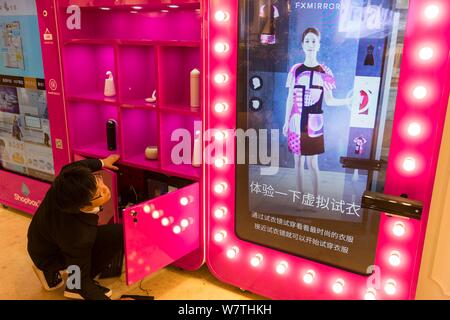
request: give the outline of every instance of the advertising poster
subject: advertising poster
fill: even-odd
[[[7,0],[1,2],[0,9],[0,161],[0,168],[16,172],[45,180],[52,180],[54,169],[46,96],[38,23],[35,1],[21,0]]]
[[[268,146],[275,169],[269,175],[262,172],[267,163],[253,163],[237,164],[236,219],[236,233],[242,239],[365,275],[374,261],[378,230],[379,216],[361,208],[361,198],[372,182],[371,173],[365,170],[343,168],[341,158],[372,159],[373,150],[379,147],[374,144],[382,110],[381,95],[386,66],[388,44],[392,39],[393,20],[396,0],[240,0],[241,15],[238,90],[238,128],[245,130],[268,129],[268,134],[277,131],[279,138]]]

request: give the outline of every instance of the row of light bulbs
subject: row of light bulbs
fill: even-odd
[[[144,213],[149,214],[151,214],[152,218],[155,220],[161,219],[161,225],[164,227],[168,227],[174,223],[174,217],[170,216],[168,217],[164,217],[164,215],[163,211],[159,210],[153,210],[152,206],[148,205],[144,205],[143,209]],[[180,223],[172,227],[172,230],[174,234],[179,234],[186,229],[189,225],[193,223],[193,222],[186,218],[185,218],[180,221]],[[182,197],[179,202],[181,206],[187,206],[190,202],[188,197]]]
[[[430,61],[435,55],[433,48],[425,46],[418,50],[418,56],[421,61]],[[440,13],[439,7],[433,4],[426,7],[423,15],[429,20],[434,20],[438,18]],[[429,91],[425,85],[416,85],[412,92],[413,97],[418,100],[422,100],[427,97]],[[422,131],[421,123],[415,122],[408,123],[407,132],[410,137],[417,137],[421,135]],[[403,222],[399,221],[393,224],[392,233],[397,237],[404,237],[407,228]],[[395,250],[390,253],[388,260],[390,265],[394,267],[399,267],[402,261],[401,253]],[[393,279],[388,279],[385,284],[384,289],[385,293],[389,295],[395,295],[397,288],[397,282]],[[413,172],[416,168],[416,161],[414,157],[406,157],[403,162],[403,169],[408,172]],[[227,73],[219,72],[214,76],[214,80],[217,85],[224,85],[231,79]],[[229,51],[230,47],[228,43],[224,42],[217,42],[214,47],[216,54],[223,54]],[[218,195],[222,195],[228,190],[228,184],[223,181],[214,184],[214,192]],[[218,114],[224,114],[229,110],[229,106],[227,102],[222,101],[215,104],[214,111]],[[343,293],[345,281],[339,277],[332,286],[332,291],[337,294]],[[229,13],[222,11],[217,11],[214,16],[216,21],[220,23],[228,21],[230,17]],[[316,276],[315,270],[308,270],[303,276],[303,281],[307,284],[312,284]],[[230,259],[235,259],[239,255],[240,247],[234,246],[226,251],[226,256]],[[250,266],[257,267],[263,262],[263,255],[259,253],[250,258]],[[221,207],[214,210],[214,215],[217,219],[221,219],[225,217],[228,211],[226,207]],[[288,265],[287,261],[282,261],[276,266],[275,271],[281,275],[287,271]],[[219,243],[223,242],[227,236],[227,232],[223,230],[218,232],[214,236],[214,240]],[[376,290],[373,288],[369,288],[363,297],[367,300],[372,300],[376,299]],[[226,159],[214,163],[217,168],[223,167],[226,163]],[[224,140],[225,136],[218,136]]]

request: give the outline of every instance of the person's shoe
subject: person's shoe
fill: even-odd
[[[94,280],[95,285],[100,288],[105,295],[106,296],[109,298],[112,296],[112,290],[106,287],[104,287],[98,282]]]
[[[77,289],[70,289],[66,287],[65,291],[64,292],[64,297],[71,299],[78,300],[84,300],[84,298],[81,293],[81,290]],[[110,298],[112,295],[112,290],[108,288],[102,286],[96,281],[94,281],[94,283],[102,292],[106,297]]]
[[[64,285],[64,282],[59,272],[49,272],[43,271],[39,269],[34,265],[32,267],[42,286],[46,291],[54,291],[60,288]]]
[[[70,289],[66,287],[64,293],[64,297],[68,298],[69,299],[80,300],[84,300],[83,296],[81,294],[81,290],[77,289]]]

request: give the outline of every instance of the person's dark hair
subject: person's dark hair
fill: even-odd
[[[6,145],[3,139],[0,139],[0,146],[5,147],[6,147]]]
[[[310,27],[306,29],[305,30],[302,35],[302,43],[303,43],[305,38],[308,33],[312,33],[316,35],[319,39],[320,37],[320,31],[317,29],[313,27]]]
[[[54,181],[52,187],[54,191],[57,206],[63,211],[76,212],[83,207],[90,205],[93,197],[97,189],[97,182],[95,177],[89,169],[85,167],[75,166],[64,168]]]

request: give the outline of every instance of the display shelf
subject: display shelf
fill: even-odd
[[[64,75],[68,97],[77,97],[103,101],[106,99],[103,94],[105,85],[106,73],[110,70],[117,81],[115,55],[115,50],[113,45],[86,44],[71,44],[64,46]],[[117,90],[117,82],[115,80],[116,92]],[[115,101],[115,97],[111,98],[107,98]]]
[[[156,111],[139,109],[125,109],[127,108],[121,110],[122,125],[121,136],[123,147],[123,161],[137,166],[141,168],[152,169],[154,170],[159,168],[159,160],[147,160],[145,157],[145,151],[147,147],[159,146],[159,134],[158,115]]]
[[[200,70],[200,48],[196,47],[174,46],[162,46],[158,48],[158,82],[159,88],[158,93],[159,104],[161,108],[165,108],[180,107],[181,110],[190,105],[190,73],[195,68]]]
[[[145,154],[140,154],[138,155],[132,156],[128,156],[119,162],[121,162],[121,163],[142,169],[156,172],[160,172],[159,160],[147,160],[144,155]]]
[[[116,153],[120,153],[120,148],[119,131],[120,125],[118,108],[116,106],[90,103],[84,102],[70,102],[68,105],[68,115],[70,136],[73,149],[75,153],[86,156],[104,157]],[[106,128],[106,122],[111,119],[115,120],[118,125],[116,133],[117,146],[116,150],[108,151]]]
[[[152,46],[148,46],[144,45],[140,46],[121,45],[119,48],[119,72],[120,76],[119,83],[121,101],[125,104],[134,104],[140,101],[139,105],[146,105],[145,99],[152,97],[152,93],[157,89],[156,68],[156,62],[155,48]]]
[[[116,104],[118,101],[116,97],[105,97],[103,93],[88,93],[86,94],[82,94],[72,95],[68,97],[69,102],[70,101],[77,102],[88,102],[95,103],[112,104]]]
[[[155,103],[148,103],[146,102],[142,99],[127,99],[122,101],[120,105],[122,108],[131,109],[145,109],[147,110],[154,109],[158,108],[157,107],[156,101]]]
[[[194,148],[194,132],[202,130],[201,117],[193,115],[173,113],[160,113],[160,147],[161,145],[160,156],[161,166],[162,170],[168,173],[191,179],[193,178],[198,179],[201,177],[201,169],[192,166],[192,156]]]
[[[191,3],[179,4],[179,8],[169,8],[170,2],[164,2],[155,1],[151,3],[138,3],[143,9],[135,11],[132,7],[137,3],[126,5],[118,5],[113,1],[107,1],[102,6],[99,1],[95,1],[95,5],[91,0],[88,5],[80,5],[82,17],[82,29],[77,29],[61,28],[60,30],[64,41],[68,41],[72,39],[90,39],[95,41],[105,39],[125,39],[130,41],[144,39],[152,41],[168,41],[173,40],[196,41],[200,40],[201,33],[200,28],[201,22],[199,1],[195,1]],[[61,15],[67,17],[66,11],[67,7],[58,1],[59,10]],[[112,10],[101,10],[102,7],[108,7]],[[167,12],[161,10],[167,10]]]
[[[74,153],[82,156],[96,158],[105,158],[109,156],[110,155],[119,153],[116,151],[109,151],[103,142],[102,142],[94,144],[81,146],[82,147],[74,147],[73,150]]]

